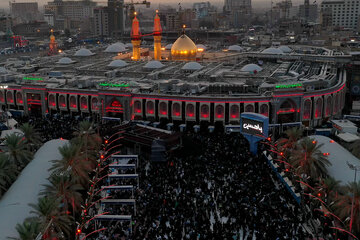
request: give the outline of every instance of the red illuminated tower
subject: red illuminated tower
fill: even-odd
[[[51,29],[50,41],[49,46],[49,50],[48,55],[53,55],[57,53],[57,43],[55,39],[55,36],[53,34],[53,29]]]
[[[131,36],[131,40],[133,47],[133,54],[132,59],[136,61],[140,59],[140,51],[141,35],[140,31],[139,22],[136,16],[137,15],[135,11],[134,16],[134,18],[132,24]]]
[[[161,25],[160,18],[158,15],[158,10],[156,10],[156,15],[154,21],[154,27],[153,31],[154,41],[154,59],[157,60],[161,60],[161,41],[162,29]]]

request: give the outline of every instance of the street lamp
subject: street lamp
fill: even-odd
[[[353,192],[352,203],[351,209],[350,224],[349,229],[351,234],[352,232],[353,215],[355,196],[355,192]],[[360,171],[360,165],[357,166],[352,164],[348,162],[347,163],[347,164],[352,171],[353,169],[355,173],[354,176],[354,183],[356,183],[357,171]]]

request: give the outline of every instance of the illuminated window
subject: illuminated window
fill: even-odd
[[[141,105],[141,101],[138,100],[134,102],[134,112],[137,113],[141,113],[142,112],[141,109],[142,108]]]
[[[159,105],[159,110],[160,108],[159,112],[160,110],[160,115],[167,115],[167,104],[165,102],[161,102]]]
[[[172,107],[173,111],[173,115],[179,117],[181,114],[181,107],[179,103],[174,103]]]
[[[149,114],[154,114],[154,102],[150,101],[149,100],[146,104],[147,112]]]
[[[321,98],[320,98],[316,100],[316,105],[315,118],[321,118],[322,116],[322,114],[323,102]]]
[[[209,106],[205,104],[201,106],[201,117],[204,118],[208,118],[209,116]]]
[[[92,98],[91,102],[92,110],[99,110],[98,101],[99,103],[98,98],[94,97],[96,98]]]
[[[230,116],[232,119],[236,119],[239,118],[239,111],[240,109],[238,105],[232,105],[230,108]]]
[[[189,117],[194,117],[195,115],[194,110],[195,112],[194,105],[192,104],[187,104],[186,109],[186,115]]]
[[[223,118],[224,116],[224,106],[220,105],[217,105],[215,109],[215,114],[216,118]]]
[[[49,106],[56,106],[55,97],[54,95],[49,95]]]
[[[310,119],[311,113],[311,100],[307,99],[307,101],[306,99],[304,103],[303,118],[305,120]]]
[[[268,116],[269,114],[269,108],[267,104],[262,104],[260,107],[260,114],[265,115],[263,116]]]
[[[60,95],[59,100],[59,106],[62,107],[66,107],[66,100],[64,95]]]

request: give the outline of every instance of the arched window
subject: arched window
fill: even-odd
[[[331,115],[332,103],[332,97],[330,96],[328,96],[326,100],[326,116],[330,116]]]
[[[49,106],[53,106],[52,107],[56,106],[55,97],[52,93],[51,96],[50,94],[48,100],[49,98]]]
[[[150,114],[154,114],[155,110],[154,112],[154,102],[153,101],[149,101],[146,103],[147,113]]]
[[[64,95],[60,95],[59,98],[59,106],[62,107],[66,107],[66,100]]]
[[[208,118],[209,116],[209,106],[206,104],[205,104],[201,106],[201,117],[204,118]]]
[[[186,115],[189,117],[194,117],[195,115],[195,109],[193,104],[187,104],[186,109]]]
[[[303,115],[303,119],[305,120],[310,119],[311,113],[311,100],[307,99],[308,100],[305,100],[304,104]]]
[[[269,114],[269,108],[267,104],[262,104],[260,107],[260,114],[265,115],[263,116],[268,116]]]
[[[215,109],[215,114],[216,118],[223,118],[224,116],[224,106],[222,105],[217,105]]]
[[[91,99],[91,109],[95,111],[99,110],[98,102],[99,104],[99,102],[97,97],[95,97]]]
[[[160,113],[160,115],[162,115],[166,116],[167,114],[167,104],[165,102],[161,102],[159,105]]]
[[[320,98],[319,97],[316,101],[316,105],[315,118],[320,118],[322,117],[323,103],[322,99]]]
[[[75,96],[70,96],[69,103],[70,101],[70,107],[75,108],[77,107],[76,98]]]
[[[239,117],[240,111],[239,111],[240,109],[238,105],[232,105],[230,108],[230,118],[234,119],[238,119]]]
[[[250,104],[245,107],[245,112],[254,112],[254,106]]]
[[[6,95],[7,97],[7,102],[10,103],[14,103],[13,95],[12,92],[8,91]]]
[[[137,113],[141,113],[142,111],[142,106],[141,101],[137,100],[134,102],[134,112]]]
[[[80,105],[82,109],[87,109],[88,107],[87,98],[83,96],[84,97],[81,97],[80,101]]]
[[[172,106],[173,115],[179,117],[181,114],[181,107],[179,103],[174,103]]]
[[[21,92],[17,92],[16,95],[16,100],[18,104],[23,104],[23,100],[22,93]]]
[[[4,102],[4,95],[2,91],[0,91],[0,101],[3,102]]]

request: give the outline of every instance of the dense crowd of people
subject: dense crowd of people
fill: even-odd
[[[310,226],[304,227],[310,218],[301,208],[286,189],[280,182],[263,157],[259,156],[255,157],[250,154],[248,144],[245,139],[238,135],[215,134],[209,135],[189,134],[183,138],[183,147],[169,154],[166,162],[155,163],[143,158],[138,168],[140,183],[134,194],[137,212],[133,215],[131,221],[97,221],[97,229],[103,227],[107,229],[94,235],[91,239],[192,239],[196,240],[205,239],[251,240],[256,239],[305,239],[321,235],[318,231]],[[111,214],[123,213],[132,208],[112,205]],[[104,179],[104,184],[115,184],[124,185],[128,182],[118,179],[109,181]],[[114,198],[123,196],[115,191],[108,191]],[[95,225],[89,225],[87,231],[95,231]]]
[[[73,134],[78,127],[80,121],[85,120],[79,116],[76,117],[68,115],[65,116],[61,115],[48,115],[45,117],[38,117],[33,115],[29,116],[15,117],[15,118],[20,125],[24,123],[28,123],[32,124],[39,133],[44,142],[54,139],[62,138],[67,139],[71,139],[75,136]]]

